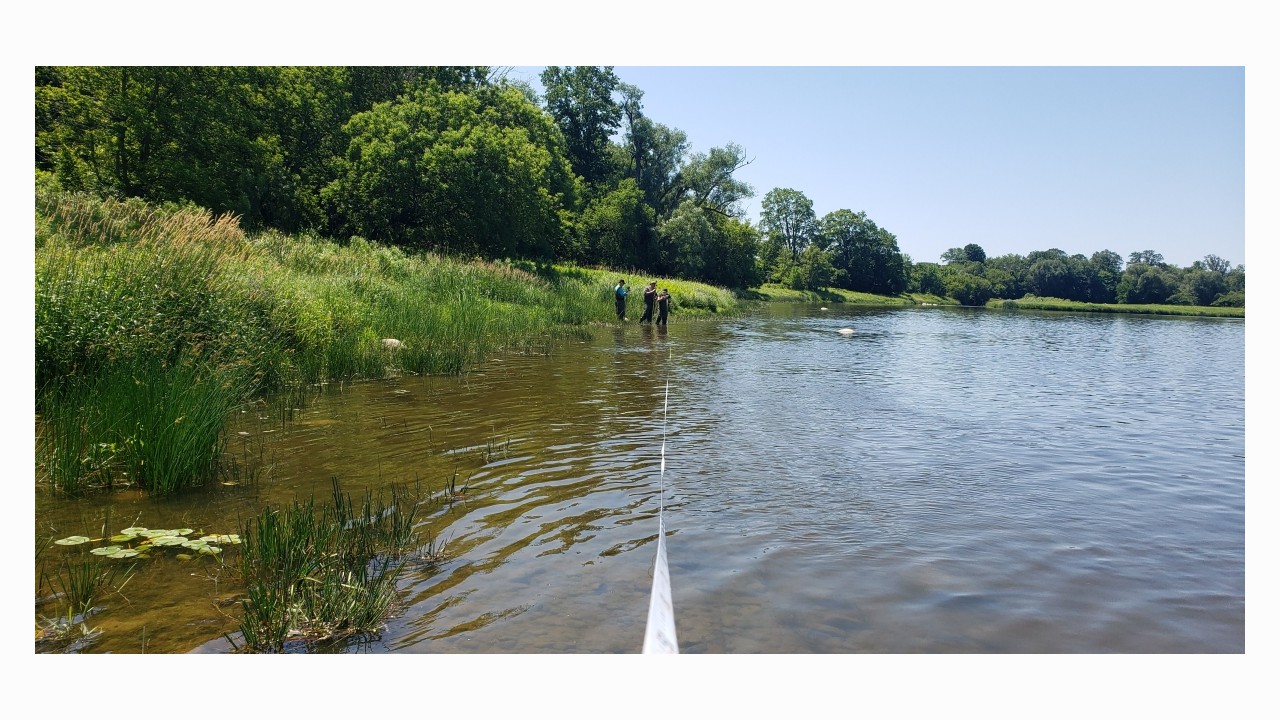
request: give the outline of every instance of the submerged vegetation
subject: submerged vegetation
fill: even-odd
[[[37,192],[35,314],[37,479],[67,492],[134,485],[159,494],[203,483],[217,475],[226,444],[222,424],[236,405],[271,392],[339,379],[379,378],[400,374],[459,374],[495,352],[545,351],[554,337],[589,333],[591,324],[613,321],[612,287],[618,271],[550,265],[462,260],[376,245],[356,237],[345,243],[269,231],[249,238],[234,220],[192,206],[160,206],[46,191]],[[741,304],[729,291],[689,281],[662,281],[675,295],[676,313],[734,313]]]

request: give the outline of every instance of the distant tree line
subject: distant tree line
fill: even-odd
[[[969,244],[961,248],[951,248],[941,256],[942,264],[920,262],[912,267],[912,290],[956,298],[965,304],[980,305],[993,298],[1015,299],[1028,296],[1047,297],[1094,303],[1157,304],[1244,307],[1245,273],[1243,265],[1232,266],[1229,261],[1212,254],[1186,268],[1180,268],[1164,262],[1163,255],[1150,250],[1131,253],[1127,261],[1114,251],[1102,250],[1086,258],[1083,254],[1069,255],[1058,249],[1031,252],[1026,256],[1011,254],[988,258],[980,245]]]
[[[772,280],[799,289],[836,287],[884,295],[909,291],[951,296],[970,304],[1031,294],[1097,302],[1243,303],[1243,271],[1212,255],[1184,270],[1165,265],[1156,253],[1136,253],[1125,268],[1117,254],[1105,250],[1088,259],[1052,250],[987,259],[976,244],[948,251],[941,263],[915,263],[898,248],[897,238],[863,213],[841,208],[818,219],[802,191],[778,187],[764,195],[758,224],[747,218],[742,204],[755,190],[734,175],[751,161],[736,143],[693,153],[686,134],[645,115],[642,89],[621,82],[609,66],[549,66],[541,73],[542,95],[499,68],[480,66],[364,67],[35,67],[35,161],[37,182],[70,191],[195,205],[238,216],[246,229],[316,234],[342,241],[355,236],[386,244],[458,255],[611,266],[741,288]]]

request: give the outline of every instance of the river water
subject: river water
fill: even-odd
[[[379,636],[328,648],[345,653],[634,653],[641,647],[650,596],[661,485],[679,650],[686,653],[1244,653],[1245,644],[1244,322],[1235,320],[1017,312],[954,308],[870,309],[777,304],[740,319],[601,328],[591,340],[558,343],[549,355],[502,355],[462,378],[415,377],[326,387],[285,418],[264,408],[247,409],[231,422],[232,450],[271,466],[259,479],[159,501],[126,492],[71,501],[36,492],[37,536],[54,537],[134,524],[231,532],[266,504],[329,494],[332,477],[352,492],[417,481],[434,493],[453,477],[466,494],[420,511],[421,529],[446,542],[448,560],[436,568],[415,566],[403,577],[404,607]],[[236,626],[235,585],[218,565],[154,558],[91,619],[102,632],[83,652],[223,652]]]

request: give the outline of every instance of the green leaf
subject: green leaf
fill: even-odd
[[[67,546],[83,544],[90,541],[89,537],[76,535],[55,541],[55,544]]]
[[[121,546],[114,545],[105,547],[97,548],[90,551],[93,554],[103,556],[108,556],[113,555],[119,552],[123,549]]]

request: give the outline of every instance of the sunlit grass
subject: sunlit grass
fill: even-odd
[[[37,193],[35,318],[38,460],[41,478],[68,492],[113,485],[120,477],[159,493],[194,484],[212,475],[221,451],[213,418],[241,401],[305,384],[417,374],[456,374],[468,372],[496,352],[545,352],[555,337],[590,335],[592,326],[615,322],[612,288],[620,274],[612,270],[454,259],[428,253],[412,254],[354,238],[343,244],[320,238],[270,232],[248,238],[233,219],[192,207],[162,207],[41,191]],[[657,278],[672,294],[674,319],[740,312],[743,303],[727,290],[676,279]],[[634,277],[631,303],[638,318],[644,277]],[[393,351],[383,344],[389,338],[400,341]]]
[[[992,300],[987,303],[986,307],[998,309],[1014,309],[1108,313],[1143,314],[1242,318],[1246,315],[1243,307],[1219,307],[1145,304],[1117,304],[1089,303],[1052,298],[1028,297],[1016,300]]]

